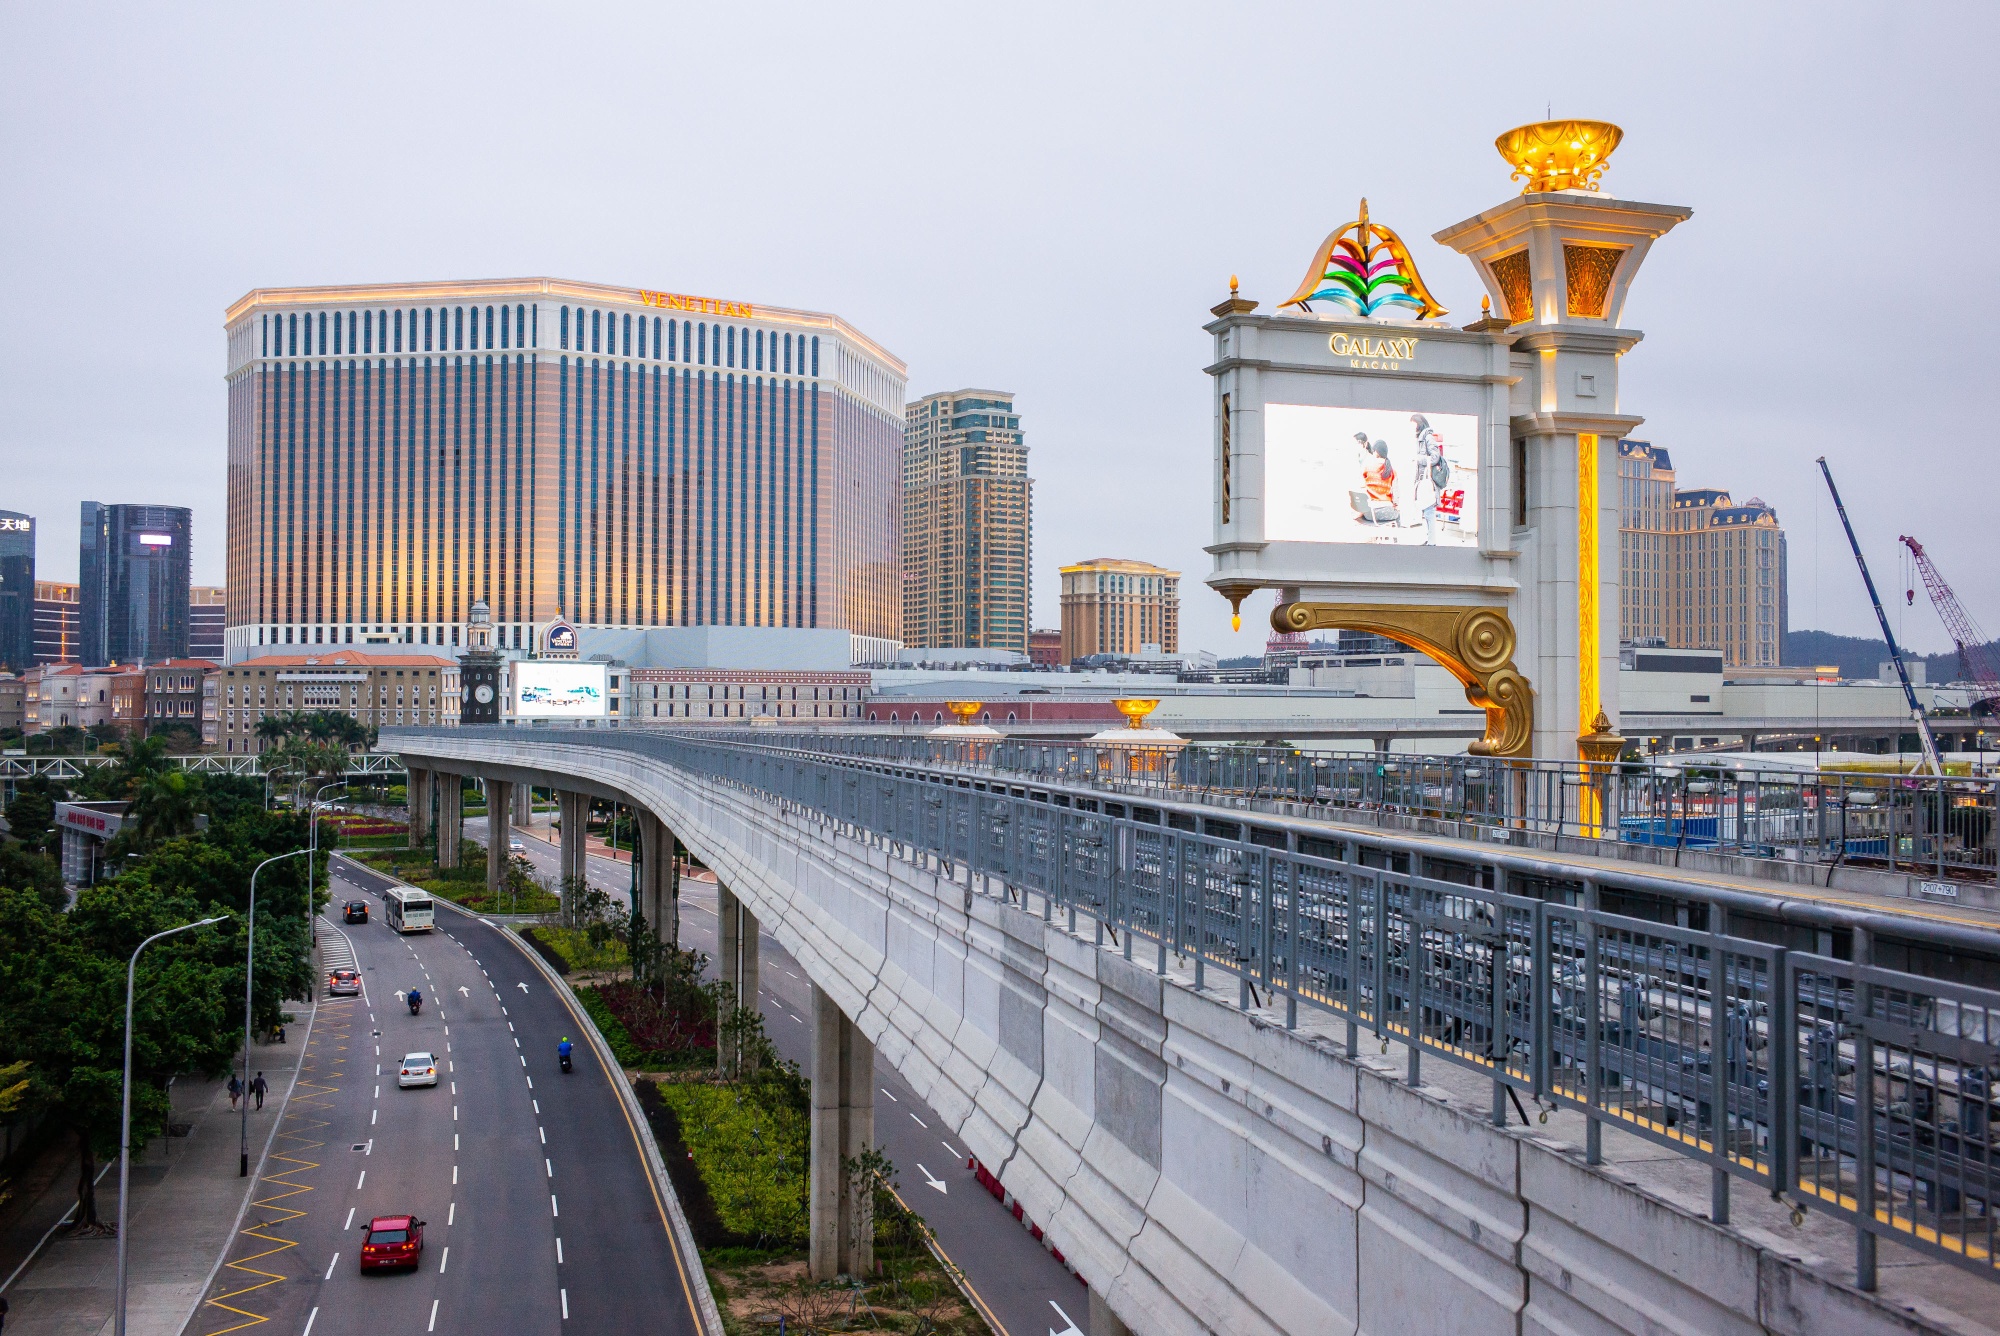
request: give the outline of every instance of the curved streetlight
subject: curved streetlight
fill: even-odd
[[[218,915],[157,933],[144,939],[134,951],[128,963],[121,1108],[117,1273],[116,1278],[116,1336],[125,1336],[126,1328],[128,1239],[127,1232],[130,1137],[130,1097],[132,1058],[132,1037],[136,968],[137,959],[147,946],[166,937],[224,921],[228,915]]]
[[[246,981],[244,1014],[243,1069],[244,1098],[241,1102],[241,1132],[239,1177],[248,1177],[247,1115],[249,1108],[248,1088],[250,1083],[249,1052],[251,1041],[252,1015],[252,993],[254,970],[254,934],[257,875],[269,864],[293,857],[309,855],[312,851],[310,847],[265,859],[254,868],[250,884],[248,921],[246,936]],[[309,911],[311,890],[310,883],[307,889]]]

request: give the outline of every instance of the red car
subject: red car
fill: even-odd
[[[426,1222],[409,1215],[376,1216],[369,1221],[359,1260],[360,1271],[402,1268],[415,1269],[419,1267],[423,1245],[423,1229]]]

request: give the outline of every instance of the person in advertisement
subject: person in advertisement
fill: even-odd
[[[1360,470],[1363,486],[1360,492],[1350,492],[1350,501],[1364,521],[1373,524],[1395,524],[1399,518],[1394,496],[1396,473],[1390,460],[1387,442],[1378,439],[1371,442],[1365,432],[1356,432],[1353,437],[1357,443],[1357,463]]]
[[[1415,433],[1417,458],[1413,490],[1413,508],[1419,512],[1425,533],[1424,545],[1435,545],[1438,504],[1449,482],[1450,466],[1446,459],[1443,439],[1432,427],[1424,414],[1411,414],[1411,420]]]

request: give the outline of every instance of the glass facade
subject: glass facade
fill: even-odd
[[[80,651],[83,662],[99,666],[188,657],[192,519],[189,508],[84,501],[81,506],[79,556]]]
[[[35,665],[35,588],[36,531],[34,517],[22,513],[0,510],[0,672],[23,673]]]
[[[836,317],[538,279],[528,285],[458,284],[253,292],[230,309],[228,623],[232,659],[269,644],[458,644],[472,601],[486,600],[503,647],[532,646],[536,627],[559,616],[583,626],[726,625],[841,628],[894,638],[900,619],[895,563],[904,367]],[[541,315],[557,337],[541,346]]]

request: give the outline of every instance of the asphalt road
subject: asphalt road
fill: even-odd
[[[1065,1336],[1066,1328],[1086,1325],[1087,1290],[974,1178],[964,1150],[939,1117],[890,1067],[878,1061],[877,1142],[897,1168],[900,1196],[932,1227],[941,1249],[961,1268],[999,1336]],[[767,932],[760,935],[760,1004],[767,1030],[781,1054],[810,1075],[810,987],[798,965]],[[682,879],[682,944],[713,954],[717,950],[715,887],[713,879]],[[586,870],[590,882],[629,903],[630,865],[592,857]],[[537,831],[514,830],[539,875],[555,877],[557,848]],[[467,838],[484,840],[484,820],[467,821]]]
[[[365,996],[322,1003],[309,1062],[244,1230],[189,1331],[212,1335],[253,1325],[320,1336],[377,1336],[383,1332],[698,1332],[688,1287],[700,1274],[678,1258],[639,1141],[607,1073],[586,1044],[577,1044],[573,1074],[559,1073],[554,1046],[582,1025],[513,942],[492,926],[441,907],[436,932],[398,936],[381,923],[379,892],[387,880],[354,865],[335,862],[334,902],[365,897],[373,910],[370,924],[346,927],[322,918],[330,967],[349,945],[364,979]],[[410,1212],[428,1221],[421,1267],[413,1273],[360,1275],[357,1256],[369,1216]],[[399,1090],[395,1075],[402,1055],[429,1050],[441,1060],[439,1086]],[[420,1016],[412,1017],[398,994],[415,986],[427,997]]]

